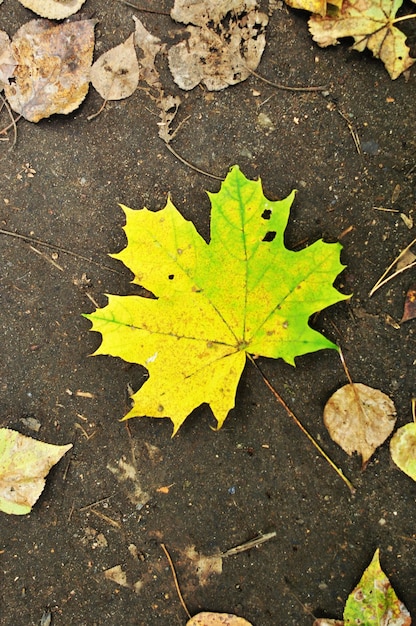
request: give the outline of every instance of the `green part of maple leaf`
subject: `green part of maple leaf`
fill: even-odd
[[[339,43],[338,38],[353,37],[354,41],[352,48],[358,51],[363,51],[367,46],[375,57],[381,59],[392,79],[396,79],[401,73],[412,66],[416,59],[410,57],[410,50],[406,43],[406,35],[395,26],[396,14],[404,0],[344,0],[341,10],[338,14],[324,17],[313,15],[309,21],[309,28],[314,40],[322,47]]]
[[[324,243],[321,239],[298,253],[285,248],[284,236],[294,192],[282,201],[270,201],[263,194],[261,180],[249,181],[236,165],[231,170],[218,193],[211,193],[211,239],[208,243],[200,236],[191,222],[185,220],[169,199],[164,209],[157,212],[122,207],[126,215],[127,248],[112,256],[123,262],[134,274],[134,281],[152,293],[156,299],[137,296],[108,296],[108,305],[85,317],[92,321],[92,330],[102,333],[102,342],[96,353],[117,356],[128,362],[141,364],[148,369],[150,379],[132,396],[134,406],[124,419],[137,416],[168,417],[173,421],[175,433],[192,410],[204,403],[209,404],[220,428],[229,412],[234,407],[236,390],[248,353],[282,359],[293,365],[296,356],[326,348],[338,347],[308,325],[310,315],[347,297],[332,286],[335,278],[344,268],[339,259],[341,245]]]
[[[365,571],[358,585],[348,597],[344,610],[344,626],[382,626],[387,624],[391,626],[410,626],[411,622],[410,615],[406,608],[398,598],[389,580],[381,568],[379,557],[379,550],[377,549],[370,564]]]

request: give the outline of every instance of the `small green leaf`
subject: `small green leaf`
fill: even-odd
[[[11,429],[0,428],[0,511],[10,514],[21,515],[28,514],[42,492],[45,484],[45,477],[53,465],[57,463],[66,452],[71,448],[72,444],[60,446],[42,442],[23,435]]]
[[[415,481],[416,481],[416,423],[411,422],[397,430],[390,442],[390,451],[393,460],[398,467]]]
[[[348,597],[344,610],[344,626],[410,626],[411,622],[410,614],[397,596],[387,577],[381,569],[379,558],[379,550],[377,549],[371,562],[354,591]]]

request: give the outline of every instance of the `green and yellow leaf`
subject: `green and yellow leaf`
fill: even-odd
[[[284,246],[284,236],[294,192],[282,201],[270,201],[263,194],[261,181],[249,181],[235,165],[231,170],[218,193],[209,194],[212,206],[210,243],[205,242],[192,223],[186,221],[169,199],[164,209],[154,212],[144,209],[136,211],[123,206],[126,216],[127,247],[113,257],[122,261],[134,274],[134,281],[155,295],[155,299],[138,296],[108,296],[108,305],[85,317],[92,321],[92,330],[102,333],[102,342],[96,353],[117,356],[128,362],[141,364],[148,369],[149,379],[133,396],[134,406],[124,419],[140,416],[171,418],[176,432],[188,415],[204,402],[209,404],[220,428],[235,402],[236,389],[248,354],[280,358],[293,365],[297,356],[327,348],[337,348],[334,344],[309,326],[308,321],[313,313],[347,298],[333,287],[334,280],[344,267],[339,260],[341,245],[318,241],[297,253]]]
[[[358,585],[348,597],[344,610],[344,626],[410,626],[411,622],[410,615],[406,608],[398,598],[389,580],[381,568],[379,558],[379,550],[377,549],[370,564],[365,571]]]

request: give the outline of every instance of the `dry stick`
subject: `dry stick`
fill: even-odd
[[[140,7],[126,0],[119,0],[120,3],[135,9],[141,12],[145,12],[158,15],[165,15],[169,16],[170,14],[169,13]]]
[[[222,558],[236,555],[256,547],[266,542],[275,537],[276,537],[277,533],[276,531],[272,531],[272,532],[264,534],[260,534],[256,537],[244,543],[231,548],[220,554]]]
[[[48,243],[42,240],[3,229],[0,229],[0,234],[6,235],[15,238],[22,240],[28,243],[32,243],[46,247],[53,250],[57,251],[88,262],[97,266],[101,268],[120,275],[124,275],[122,273],[114,269],[107,266],[101,264],[94,260],[57,245]]]
[[[0,130],[0,134],[4,134],[5,133],[11,128],[16,128],[16,124],[22,117],[22,115],[20,114],[15,118],[14,119],[12,115],[12,121],[9,125],[4,128]]]
[[[191,616],[183,598],[179,585],[177,576],[173,562],[167,549],[164,543],[160,543],[161,546],[164,552],[169,564],[173,578],[176,590],[177,593],[182,606],[184,609],[189,619],[191,619]]]
[[[416,244],[416,238],[411,241],[411,242],[405,249],[401,251],[397,257],[393,261],[378,280],[369,293],[369,298],[381,287],[398,275],[408,269],[416,265],[416,261],[413,262],[400,269],[395,272],[389,277],[385,278],[390,271],[398,262],[409,250],[412,246]]]
[[[361,144],[360,139],[358,134],[353,125],[345,114],[337,107],[336,109],[339,114],[344,120],[347,124],[349,130],[352,137],[358,154],[362,155]]]
[[[253,70],[245,66],[248,71],[254,76],[264,82],[274,87],[282,90],[304,92],[317,92],[325,90],[327,86],[305,86],[307,87],[301,86],[302,87],[289,86],[278,83],[275,83],[267,79]]]
[[[203,170],[194,165],[187,161],[176,152],[168,142],[164,141],[165,144],[168,150],[179,160],[184,164],[192,169],[197,172],[205,176],[218,180],[223,181],[224,179],[225,178],[210,173]]]
[[[9,128],[13,127],[14,137],[13,141],[9,149],[10,150],[16,145],[17,139],[17,130],[16,121],[22,116],[18,116],[16,120],[14,119],[12,111],[6,99],[0,93],[0,99],[1,97],[2,104],[6,109],[11,120],[11,124],[1,131],[0,132],[1,133],[6,133]]]
[[[301,430],[322,456],[330,465],[347,486],[350,490],[351,494],[355,494],[356,490],[354,486],[344,474],[340,468],[336,466],[336,465],[307,430],[275,389],[268,380],[252,357],[248,355],[250,360],[257,369],[266,385],[278,401]]]
[[[31,245],[29,245],[29,247],[32,251],[36,253],[52,264],[52,265],[58,269],[63,272],[64,270],[61,266],[48,256],[47,254],[40,251],[36,248]]]
[[[90,121],[94,119],[100,115],[104,109],[108,101],[108,99],[104,99],[102,104],[100,108],[95,113],[88,116],[86,120]]]

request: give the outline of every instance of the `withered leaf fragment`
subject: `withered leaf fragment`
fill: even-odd
[[[159,73],[155,66],[156,57],[162,50],[164,46],[158,38],[149,33],[142,23],[137,17],[132,16],[135,23],[134,44],[140,50],[139,61],[140,71],[139,76],[139,80],[144,81],[149,87],[162,88]]]
[[[416,318],[416,284],[412,284],[410,288],[408,289],[405,300],[403,315],[399,323],[402,323]]]
[[[337,14],[340,9],[342,5],[342,0],[285,0],[287,4],[293,8],[305,10],[317,15],[324,17],[328,14]]]
[[[5,31],[0,31],[0,92],[8,84],[8,80],[13,74],[14,70],[16,66],[16,62],[13,55],[12,50],[10,39],[8,35]]]
[[[12,42],[13,55],[17,65],[13,74],[14,82],[5,86],[5,94],[12,109],[29,121],[36,122],[55,113],[68,114],[77,108],[85,98],[89,88],[89,75],[94,45],[94,20],[84,20],[56,25],[46,20],[32,20],[21,27],[14,36]]]

